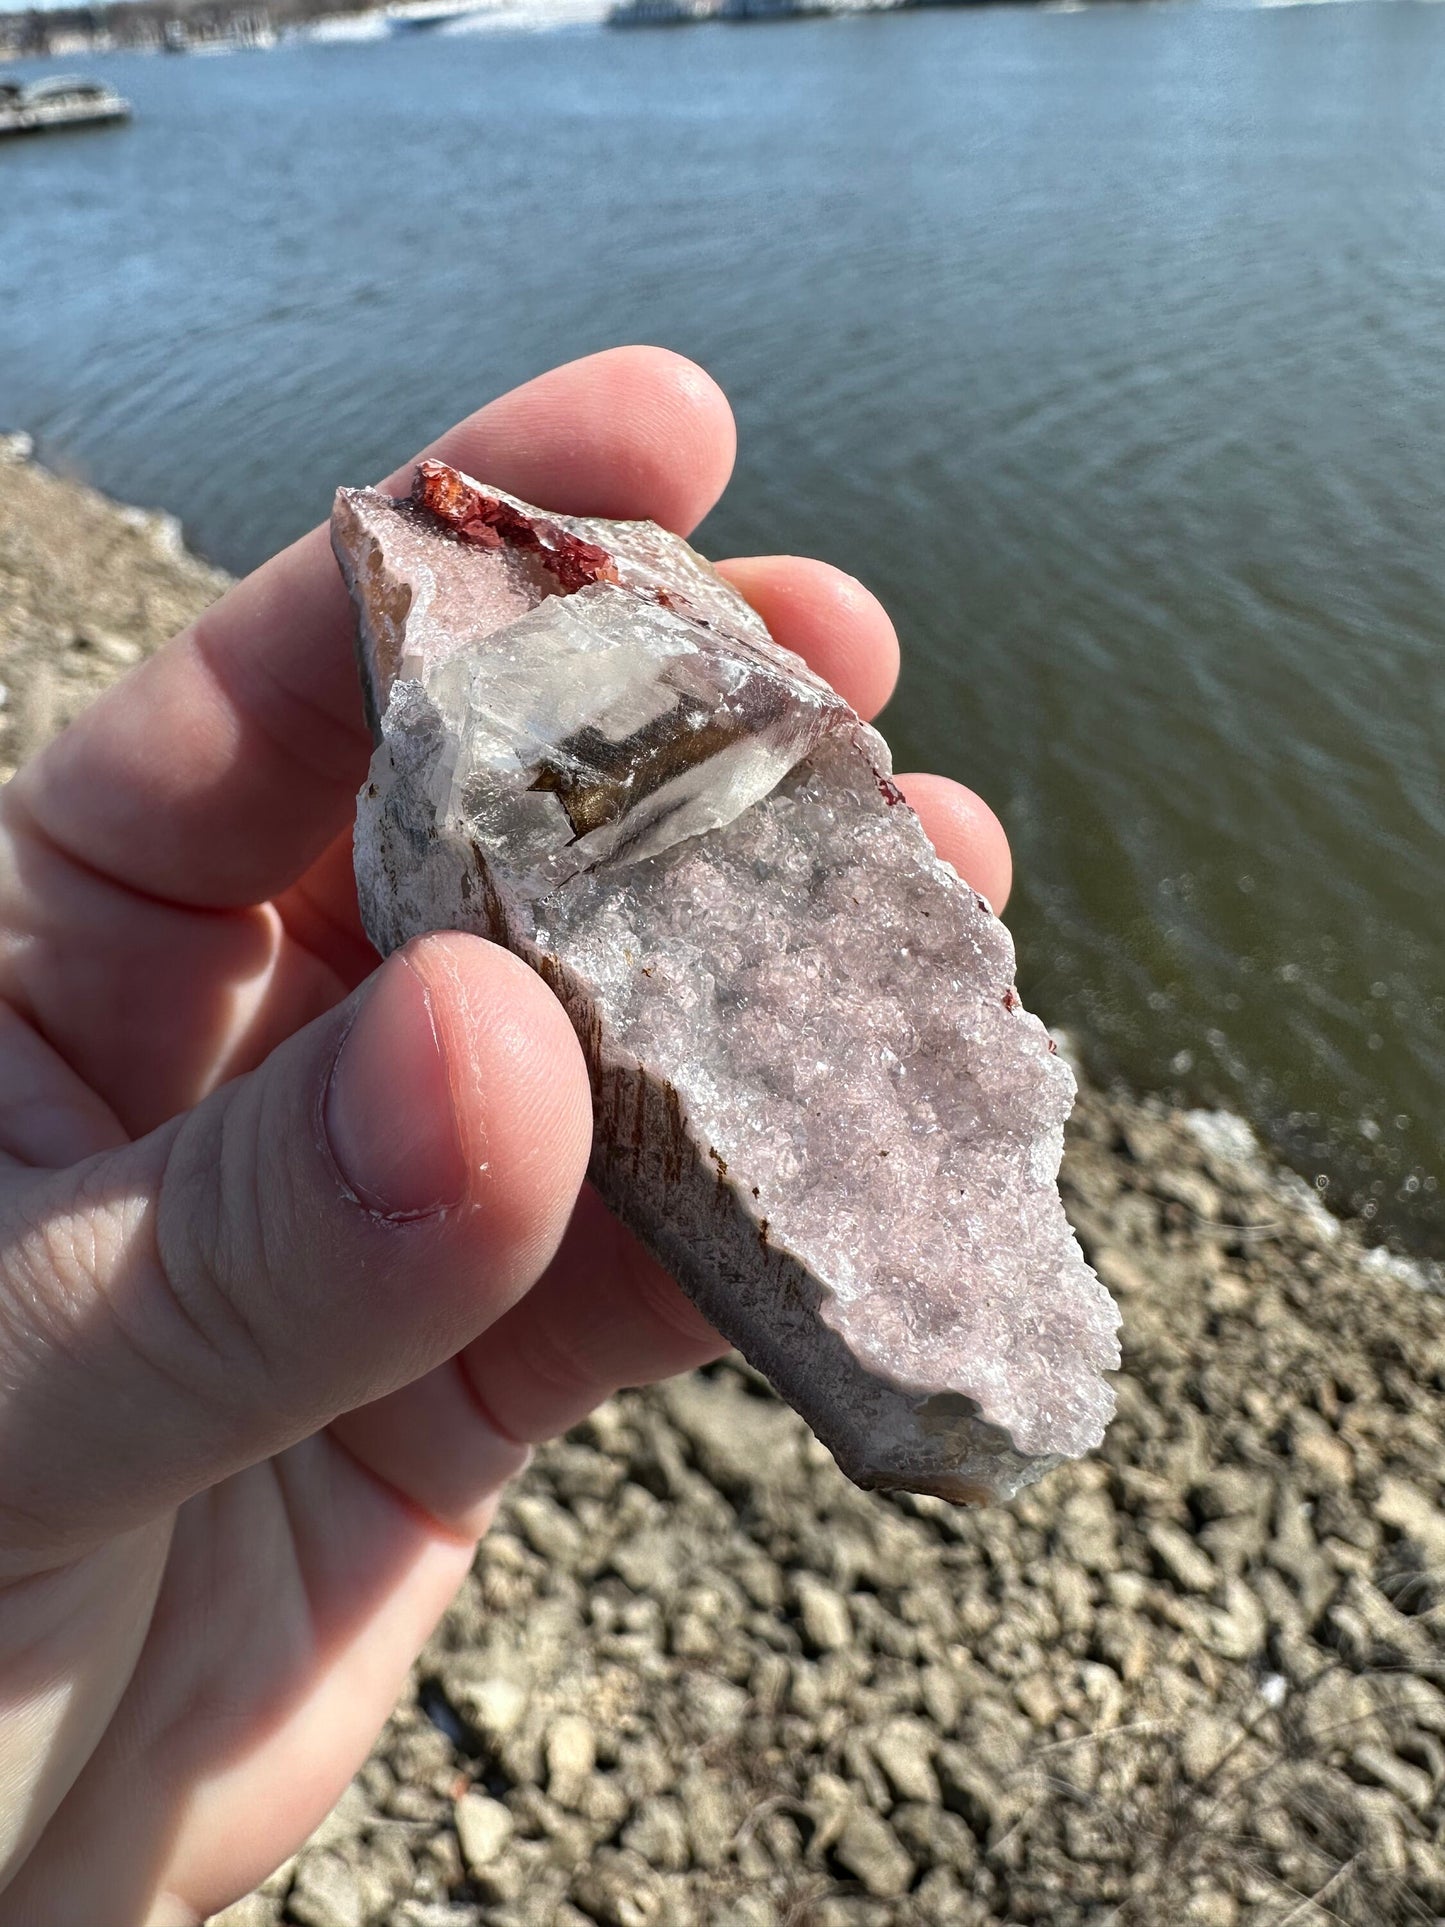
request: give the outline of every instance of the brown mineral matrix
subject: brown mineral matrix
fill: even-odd
[[[408,500],[341,490],[332,539],[357,609],[362,679],[378,748],[357,809],[356,870],[366,928],[383,954],[431,928],[467,929],[508,945],[542,974],[569,1012],[590,1068],[595,1126],[591,1180],[715,1323],[798,1409],[856,1482],[973,1502],[1003,1496],[1098,1444],[1111,1411],[1117,1316],[1067,1224],[1055,1185],[1074,1080],[1013,988],[1013,945],[991,908],[938,857],[892,781],[887,747],[685,543],[654,526],[551,515],[430,461]]]

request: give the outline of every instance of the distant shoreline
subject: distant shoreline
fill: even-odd
[[[76,58],[119,52],[210,54],[267,50],[285,43],[321,43],[410,37],[432,32],[544,31],[592,24],[634,28],[714,24],[743,25],[804,18],[847,17],[945,9],[974,12],[1000,5],[1023,4],[1044,11],[1081,11],[1086,0],[482,0],[392,0],[391,4],[336,5],[334,0],[231,0],[221,8],[198,0],[118,0],[110,6],[0,11],[0,61],[34,58]]]

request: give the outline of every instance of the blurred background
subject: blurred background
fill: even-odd
[[[1332,1205],[1418,1252],[1445,1250],[1439,1123],[1445,1087],[1442,507],[1445,503],[1445,8],[1419,4],[915,8],[791,19],[706,18],[686,0],[640,0],[609,20],[600,1],[308,17],[292,5],[0,15],[0,90],[73,69],[125,96],[129,121],[0,143],[0,427],[30,431],[42,462],[127,501],[172,510],[202,556],[243,571],[324,514],[335,483],[368,481],[490,395],[560,360],[630,339],[660,342],[699,359],[731,393],[742,433],[735,485],[699,538],[709,552],[812,551],[860,575],[893,609],[905,646],[904,680],[884,723],[900,767],[947,770],[991,800],[1014,838],[1020,988],[1100,1077],[1244,1115]]]

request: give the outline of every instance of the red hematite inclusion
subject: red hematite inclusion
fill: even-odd
[[[455,469],[434,459],[418,464],[411,497],[412,503],[448,527],[464,540],[489,550],[506,546],[532,552],[555,579],[563,593],[571,593],[597,582],[617,583],[620,577],[611,556],[601,547],[578,538],[547,518],[531,516],[474,486]]]

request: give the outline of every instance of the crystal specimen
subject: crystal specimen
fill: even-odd
[[[357,608],[362,679],[378,745],[357,812],[357,875],[365,926],[383,954],[431,928],[468,929],[505,943],[539,971],[567,1008],[587,1056],[594,1098],[593,1182],[707,1314],[800,1412],[858,1483],[975,1501],[1005,1495],[1099,1442],[1113,1402],[1103,1371],[1117,1364],[1115,1308],[1079,1252],[1055,1187],[1073,1079],[1012,987],[1012,941],[991,910],[938,856],[890,778],[888,748],[686,544],[651,525],[548,515],[437,463],[422,463],[411,499],[341,490],[332,539]]]

